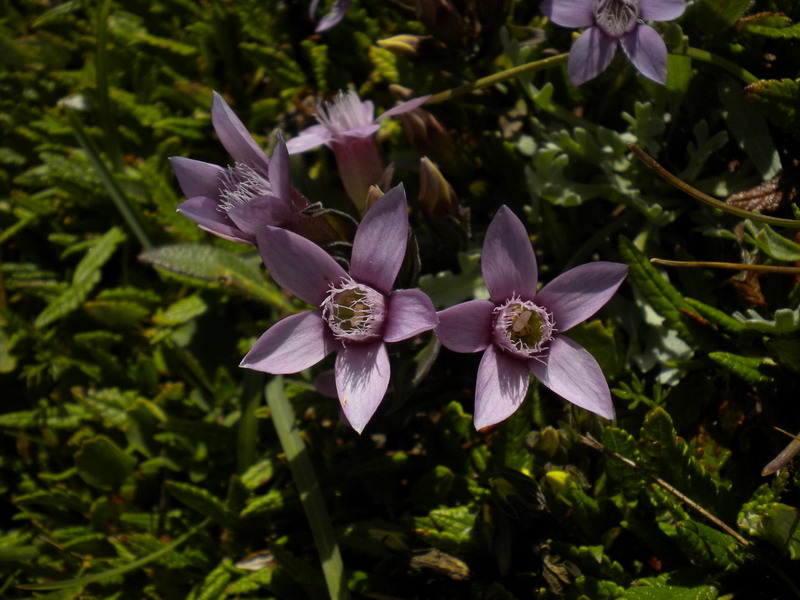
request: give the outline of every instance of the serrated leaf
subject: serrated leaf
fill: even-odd
[[[206,490],[187,483],[172,481],[167,481],[167,489],[176,499],[222,526],[231,526],[233,519],[223,502]]]
[[[287,503],[287,492],[279,490],[270,490],[268,493],[254,498],[250,500],[245,508],[240,512],[240,517],[244,518],[256,515],[268,515],[273,512],[279,511],[285,507]]]
[[[748,85],[745,89],[745,96],[748,101],[759,108],[778,128],[788,133],[796,135],[800,132],[800,117],[798,110],[800,103],[800,79],[786,79],[774,80],[762,80]]]
[[[783,38],[796,39],[800,38],[800,24],[796,24],[786,15],[779,13],[759,13],[740,20],[739,24],[744,32],[774,38]]]
[[[711,586],[704,585],[697,587],[690,588],[673,586],[653,587],[632,587],[626,590],[620,600],[716,600],[720,597],[717,589]],[[637,583],[641,585],[644,580],[637,580]]]
[[[241,256],[227,250],[204,244],[178,244],[157,248],[143,253],[138,257],[143,261],[168,272],[207,284],[214,288],[227,288],[260,300],[287,312],[293,311],[294,307],[288,301],[265,277],[257,265],[245,261]]]
[[[704,30],[711,34],[720,32],[730,27],[737,22],[750,6],[751,0],[702,0],[696,4],[696,12],[698,21],[703,24]]]
[[[693,298],[687,297],[684,299],[694,312],[698,313],[702,317],[714,325],[731,333],[739,334],[747,330],[747,327],[743,325],[740,321],[718,309]]]
[[[762,504],[747,503],[738,516],[737,524],[751,535],[765,539],[779,549],[789,555],[791,559],[800,559],[800,513],[797,508],[776,502]]]
[[[207,305],[199,295],[193,295],[186,298],[181,299],[169,306],[166,310],[158,312],[153,318],[153,322],[160,326],[172,327],[181,325],[205,313],[207,309]]]
[[[726,352],[711,352],[708,356],[715,362],[733,374],[752,385],[761,385],[773,382],[773,377],[769,374],[770,369],[776,366],[775,362],[768,358],[758,357],[748,357]]]
[[[136,460],[124,452],[111,440],[104,436],[99,436],[84,441],[80,449],[75,456],[75,463],[79,475],[89,484],[102,489],[118,488],[133,471],[136,465]]]
[[[724,570],[729,571],[736,570],[739,565],[738,551],[739,547],[738,542],[731,536],[698,522],[692,521],[683,521],[675,524],[676,537],[678,544],[695,565],[708,570]]]
[[[466,546],[471,544],[473,530],[475,522],[475,513],[466,506],[461,507],[436,509],[430,512],[428,516],[415,518],[415,526],[417,534],[428,544],[446,552],[456,553],[463,552]]]

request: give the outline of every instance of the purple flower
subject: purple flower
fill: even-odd
[[[352,0],[335,0],[334,4],[330,10],[318,23],[315,32],[320,33],[332,28],[342,20]],[[310,17],[313,19],[320,0],[312,0],[309,11]]]
[[[335,382],[342,409],[353,428],[360,433],[376,410],[388,387],[390,372],[386,343],[404,340],[434,328],[438,321],[431,300],[419,290],[399,290],[392,293],[392,286],[404,259],[409,229],[404,188],[398,185],[377,201],[361,222],[354,239],[349,274],[321,248],[308,240],[283,229],[267,226],[258,230],[258,244],[264,263],[276,282],[302,300],[319,308],[288,317],[278,322],[263,334],[242,361],[241,366],[274,374],[296,373],[317,363],[330,353],[336,351]]]
[[[300,219],[299,211],[309,203],[290,186],[289,157],[284,141],[280,137],[270,160],[222,97],[214,92],[211,113],[212,123],[220,140],[235,162],[233,167],[225,167],[181,157],[171,157],[171,163],[181,188],[188,199],[178,206],[178,211],[211,233],[236,242],[254,244],[256,228],[263,224],[289,226]]]
[[[366,201],[369,188],[383,179],[384,167],[374,136],[380,127],[379,123],[382,119],[411,111],[425,103],[430,95],[404,102],[375,118],[374,104],[370,101],[361,101],[357,93],[350,90],[338,94],[333,101],[320,106],[316,115],[319,124],[309,127],[287,143],[288,152],[295,155],[322,145],[329,146],[334,153],[345,190],[361,214],[367,211]]]
[[[543,13],[557,25],[574,28],[586,28],[574,43],[570,51],[568,62],[568,71],[571,84],[578,86],[595,77],[609,66],[619,43],[625,53],[637,69],[645,76],[664,85],[667,75],[667,51],[665,43],[653,28],[645,25],[644,21],[667,21],[675,19],[682,15],[685,9],[685,0],[546,0],[540,5]]]
[[[481,259],[483,275],[491,300],[471,300],[439,312],[439,325],[436,332],[443,345],[454,351],[464,353],[484,351],[477,377],[474,419],[476,430],[493,425],[515,413],[527,393],[530,371],[543,384],[572,403],[610,419],[615,416],[608,386],[598,363],[583,347],[561,334],[593,315],[611,298],[627,275],[627,266],[619,263],[595,262],[576,267],[559,276],[536,292],[538,279],[536,259],[524,225],[507,207],[502,206],[487,230]]]

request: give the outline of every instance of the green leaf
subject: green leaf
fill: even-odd
[[[783,38],[796,39],[800,38],[800,24],[795,24],[788,16],[778,13],[760,13],[748,17],[740,21],[740,25],[745,32],[772,38]]]
[[[222,526],[230,526],[234,519],[225,506],[223,502],[207,491],[191,484],[172,481],[167,481],[167,489],[176,499]]]
[[[199,295],[193,295],[179,300],[171,305],[165,311],[160,311],[153,317],[153,321],[156,325],[163,326],[173,327],[181,325],[205,313],[207,309],[207,305]]]
[[[714,587],[705,585],[691,588],[671,586],[655,587],[643,586],[645,580],[639,579],[636,583],[642,587],[632,587],[626,590],[620,600],[717,600],[719,596],[718,590]]]
[[[89,484],[102,489],[118,488],[133,471],[136,465],[136,460],[121,450],[115,443],[105,436],[98,436],[83,442],[80,449],[75,456],[75,462],[79,475]]]
[[[751,535],[764,539],[794,559],[800,558],[800,513],[796,507],[776,502],[772,502],[764,504],[747,503],[740,513],[736,523]]]
[[[791,333],[800,329],[800,308],[794,310],[787,308],[782,308],[775,311],[773,320],[768,320],[762,317],[754,309],[748,309],[746,316],[738,312],[733,313],[733,317],[741,322],[748,329],[764,333],[781,334]]]
[[[445,271],[432,275],[427,274],[420,277],[419,286],[431,299],[437,308],[442,308],[453,305],[468,299],[477,298],[488,298],[488,293],[485,288],[480,265],[480,255],[476,253],[458,253],[458,259],[460,271],[457,275],[450,271]]]
[[[751,385],[761,385],[770,383],[774,380],[769,370],[777,365],[772,359],[759,357],[747,357],[726,352],[711,352],[708,356],[715,362],[733,374],[739,377]]]
[[[288,312],[295,312],[294,307],[264,276],[258,265],[244,260],[242,256],[227,250],[204,244],[179,244],[168,246],[163,246],[143,253],[139,256],[141,260],[167,272],[178,275],[181,280],[192,279],[195,284],[203,283],[212,288],[226,288],[247,295]]]
[[[414,518],[416,533],[428,544],[446,552],[459,554],[465,551],[472,543],[473,530],[475,523],[475,516],[474,511],[465,506],[450,508],[444,508],[432,510],[427,517],[418,517]]]
[[[42,328],[67,315],[77,308],[86,298],[101,278],[100,268],[107,262],[118,245],[125,239],[125,235],[119,228],[113,227],[96,242],[92,245],[76,267],[70,287],[51,302],[39,315],[34,323],[35,327]]]
[[[800,114],[798,110],[800,103],[800,79],[786,79],[776,80],[764,80],[748,85],[745,89],[745,97],[752,104],[756,106],[781,130],[796,136],[800,133]]]
[[[699,23],[702,23],[705,31],[709,34],[718,33],[730,27],[737,22],[750,6],[751,0],[702,0],[697,4],[696,11],[696,17]]]
[[[740,560],[738,554],[739,544],[733,537],[701,523],[693,521],[682,521],[675,524],[677,543],[695,565],[707,570],[724,570],[731,571],[738,568]]]
[[[765,223],[746,220],[745,223],[748,231],[751,235],[756,246],[762,251],[770,257],[776,260],[788,262],[796,262],[800,261],[800,246],[789,239],[776,233],[769,225]]]
[[[747,330],[747,327],[740,321],[718,309],[703,303],[693,298],[687,297],[684,299],[694,312],[698,313],[702,317],[714,325],[731,333],[735,334],[739,334]]]

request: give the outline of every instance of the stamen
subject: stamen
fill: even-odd
[[[503,349],[522,358],[536,358],[547,350],[547,346],[556,331],[553,320],[553,315],[544,308],[529,301],[524,301],[518,297],[514,297],[494,309],[495,318],[494,331],[494,342]]]
[[[637,26],[640,12],[639,7],[639,0],[598,0],[595,10],[595,19],[598,26],[609,36],[613,38],[618,38],[631,31]]]
[[[256,170],[244,164],[237,163],[233,168],[229,167],[223,176],[221,181],[219,210],[226,212],[237,206],[243,205],[255,198],[265,196],[272,195],[271,185],[266,177]]]
[[[327,102],[317,108],[316,119],[333,133],[342,133],[370,125],[373,120],[373,116],[355,91],[351,89],[346,92],[339,92],[331,102]]]
[[[385,299],[383,295],[370,287],[350,279],[345,281],[338,287],[332,285],[326,298],[322,303],[323,317],[327,322],[336,338],[345,341],[368,341],[379,338],[382,332],[385,318]]]

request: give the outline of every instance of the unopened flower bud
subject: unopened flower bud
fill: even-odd
[[[450,183],[443,176],[435,164],[426,157],[423,157],[420,162],[420,181],[419,202],[425,214],[434,221],[442,220],[449,216],[455,216],[457,212],[457,205],[458,201],[454,190]]]
[[[380,47],[386,49],[400,56],[407,58],[413,58],[417,56],[423,37],[418,35],[406,34],[401,34],[375,42]]]
[[[367,196],[364,212],[368,211],[375,203],[379,199],[384,195],[380,187],[374,185],[370,187]]]

